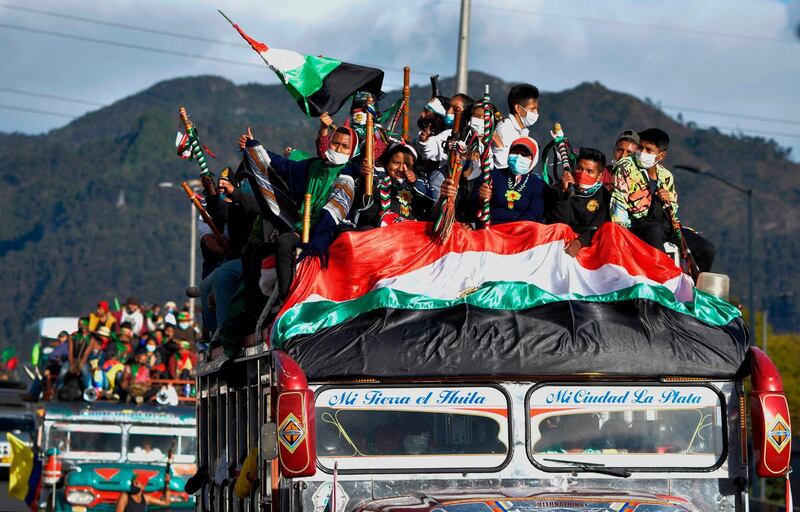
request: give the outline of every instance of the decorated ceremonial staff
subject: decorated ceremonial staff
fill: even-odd
[[[481,154],[481,164],[482,180],[483,184],[491,187],[492,183],[491,176],[491,153],[490,148],[492,139],[495,129],[495,110],[490,100],[489,89],[488,83],[485,87],[485,91],[482,103],[483,109],[483,114],[484,130],[481,138],[483,146]],[[478,213],[478,220],[484,227],[488,227],[491,221],[490,204],[490,200],[484,202],[481,209]]]
[[[456,193],[451,196],[446,198],[442,204],[440,213],[434,224],[434,238],[438,243],[443,244],[448,240],[455,222],[455,202],[461,175],[463,157],[466,151],[466,146],[459,138],[462,115],[462,111],[456,111],[455,113],[452,133],[447,142],[449,177],[456,189]],[[432,76],[432,86],[434,79]]]
[[[681,252],[681,256],[686,263],[688,271],[688,273],[693,279],[696,282],[700,272],[699,268],[683,235],[682,230],[682,225],[672,204],[672,203],[662,201],[662,204],[670,219],[673,230]]]
[[[362,159],[362,167],[361,171],[364,178],[364,203],[366,207],[372,203],[374,170],[374,136],[376,112],[373,98],[370,95],[366,100],[365,108],[367,116],[365,126],[364,153]]]
[[[556,150],[557,151],[562,169],[562,174],[565,173],[574,174],[570,157],[567,139],[561,127],[560,123],[556,122],[551,135],[553,138]],[[574,183],[569,183],[568,190],[570,196],[574,196],[575,192]]]
[[[183,189],[198,211],[204,221],[212,231],[214,236],[219,242],[223,242],[223,235],[213,221],[210,215],[204,207],[199,196],[192,189],[185,180],[181,185]]]
[[[190,120],[186,108],[182,105],[179,109],[179,115],[186,132],[177,147],[180,155],[184,148],[188,149],[190,155],[198,164],[201,171],[201,175],[211,176],[206,160],[205,151],[209,151],[210,156],[215,156],[208,149],[200,143],[196,128]]]
[[[406,66],[404,69],[404,80],[402,92],[402,97],[403,101],[402,106],[402,130],[401,135],[403,141],[408,142],[409,140],[409,119],[410,97],[410,67]]]

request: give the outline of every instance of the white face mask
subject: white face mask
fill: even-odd
[[[344,154],[334,150],[333,148],[329,148],[325,153],[326,158],[332,165],[343,165],[349,161],[349,155]]]
[[[481,118],[471,117],[470,120],[470,125],[476,133],[481,134],[483,134],[484,130],[484,120]]]
[[[656,161],[657,155],[646,153],[640,150],[636,152],[636,159],[643,168],[649,169],[656,165]]]
[[[525,110],[526,114],[524,116],[520,116],[521,124],[526,128],[533,126],[538,120],[539,116],[538,112],[533,112]]]

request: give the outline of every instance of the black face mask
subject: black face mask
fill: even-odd
[[[134,484],[131,484],[130,490],[130,494],[137,494],[141,492],[142,490],[142,489]]]

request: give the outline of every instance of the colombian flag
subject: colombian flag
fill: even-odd
[[[38,509],[38,502],[41,485],[42,462],[35,455],[33,450],[22,441],[10,433],[6,433],[11,450],[12,459],[10,465],[8,491],[9,496],[22,500],[34,511]]]

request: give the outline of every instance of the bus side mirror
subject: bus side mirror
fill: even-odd
[[[274,350],[272,354],[274,359],[277,379],[277,429],[279,466],[284,477],[291,478],[314,475],[316,471],[316,440],[314,394],[308,387],[307,381],[301,368],[292,358],[282,351]]]
[[[278,457],[277,425],[273,422],[269,422],[262,425],[261,430],[261,438],[262,458],[265,460],[273,460]]]
[[[750,403],[755,463],[758,476],[763,478],[776,477],[783,477],[789,469],[791,453],[791,425],[788,404],[784,393],[782,380],[777,368],[769,357],[757,347],[751,347],[749,351],[752,365],[751,371],[752,389],[750,393]]]

